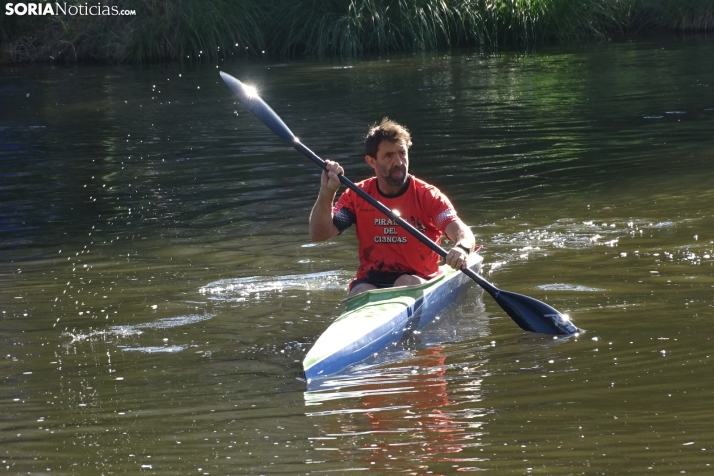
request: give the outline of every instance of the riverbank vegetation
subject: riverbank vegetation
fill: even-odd
[[[518,45],[530,46],[547,42],[610,40],[654,32],[714,32],[714,0],[306,0],[108,0],[100,4],[135,12],[135,15],[8,15],[6,10],[0,18],[1,49],[0,61],[7,62],[96,60],[106,62],[199,61],[230,57],[356,56],[367,53],[429,50],[465,46],[492,47]],[[77,1],[66,4],[88,5]]]

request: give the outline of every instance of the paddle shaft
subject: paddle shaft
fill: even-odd
[[[351,180],[341,173],[338,177],[341,183],[350,189],[393,221],[397,223],[421,242],[442,257],[446,257],[448,252],[422,233],[408,222],[396,214],[390,209],[360,188],[355,185]],[[327,171],[327,166],[324,160],[319,157],[311,150],[296,138],[293,142],[294,148],[314,162],[325,171]],[[499,294],[500,290],[470,269],[465,267],[460,270],[475,281],[490,294],[495,297]]]

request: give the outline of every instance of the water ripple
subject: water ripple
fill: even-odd
[[[579,285],[568,284],[560,283],[555,283],[551,284],[547,284],[536,286],[537,289],[547,290],[562,291],[594,292],[601,292],[606,290],[602,288],[597,288]]]
[[[172,346],[164,346],[132,347],[119,347],[125,351],[131,351],[147,353],[167,353],[180,352],[188,347],[185,345],[174,345]]]
[[[131,325],[112,326],[107,329],[91,330],[85,333],[72,331],[65,332],[61,335],[71,337],[71,343],[86,341],[101,340],[105,340],[112,337],[121,338],[140,335],[144,333],[141,329],[167,329],[192,324],[214,318],[215,314],[195,314],[191,315],[181,316],[159,319],[155,321]]]
[[[256,276],[221,280],[210,283],[200,288],[198,293],[210,295],[209,299],[215,300],[240,302],[245,301],[252,296],[256,296],[262,293],[291,291],[296,290],[337,290],[344,291],[351,278],[351,274],[340,271],[329,271],[316,273],[267,277]]]

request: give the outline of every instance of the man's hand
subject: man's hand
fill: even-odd
[[[341,184],[339,180],[338,175],[345,173],[343,169],[337,162],[326,160],[327,171],[323,170],[321,177],[321,192],[325,192],[334,197]]]
[[[446,264],[455,269],[459,270],[467,266],[466,262],[470,253],[474,251],[475,244],[475,240],[472,232],[460,219],[456,219],[447,225],[445,232],[447,236],[456,244],[448,253],[444,260]]]
[[[330,239],[340,233],[333,223],[333,204],[336,193],[342,183],[339,180],[338,175],[344,172],[341,166],[336,162],[326,160],[327,171],[323,171],[321,175],[321,184],[318,196],[311,213],[309,223],[309,232],[312,241],[324,241]]]
[[[459,270],[466,267],[469,254],[462,248],[458,246],[454,246],[448,253],[444,260],[447,265],[457,270]]]

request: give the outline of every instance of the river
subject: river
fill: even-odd
[[[714,307],[714,41],[690,38],[540,48],[530,51],[428,53],[344,61],[298,61],[145,66],[6,66],[0,73],[0,383],[0,467],[9,474],[311,474],[315,473],[442,474],[489,471],[499,474],[711,474],[714,455],[711,360]],[[413,134],[410,171],[443,189],[483,246],[484,276],[501,288],[533,296],[567,313],[584,332],[568,339],[526,334],[488,297],[476,292],[414,341],[335,377],[326,387],[309,391],[301,377],[301,357],[339,312],[358,259],[354,231],[315,245],[307,236],[307,217],[318,190],[320,170],[278,139],[235,100],[217,73],[222,70],[253,84],[303,142],[321,156],[339,160],[354,181],[369,177],[361,146],[368,125],[386,116],[406,124]]]

